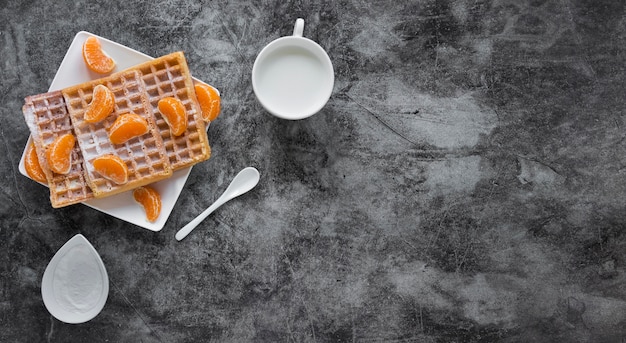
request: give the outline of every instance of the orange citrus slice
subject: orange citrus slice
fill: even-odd
[[[171,131],[174,136],[180,136],[186,131],[187,127],[187,114],[184,106],[181,101],[176,98],[172,97],[167,97],[162,99],[158,103],[158,108],[164,119],[169,126]]]
[[[89,36],[85,41],[82,48],[82,52],[83,58],[88,68],[93,71],[100,74],[105,74],[111,72],[115,67],[115,61],[110,57],[103,51],[99,40],[93,36]]]
[[[114,96],[111,90],[105,86],[100,84],[95,86],[93,90],[92,96],[92,100],[84,114],[84,121],[91,123],[95,123],[100,121],[107,117],[114,109],[115,101]]]
[[[133,198],[144,208],[148,221],[153,222],[158,218],[161,210],[161,199],[160,195],[156,190],[151,187],[147,186],[136,188],[133,192]]]
[[[76,141],[75,137],[70,133],[57,137],[49,147],[47,148],[46,155],[49,166],[52,171],[59,174],[67,174],[71,169],[71,154]]]
[[[126,165],[123,160],[119,157],[112,154],[108,154],[94,159],[92,163],[94,168],[100,175],[109,180],[117,184],[125,184],[128,180],[128,169]]]
[[[220,96],[216,89],[206,84],[199,83],[194,86],[197,98],[200,105],[201,110],[204,121],[211,121],[215,120],[218,116],[220,112]]]
[[[119,116],[112,125],[109,130],[109,135],[110,141],[114,144],[122,144],[135,137],[145,134],[150,130],[146,119],[134,113],[127,113]]]
[[[36,150],[34,143],[31,142],[27,149],[24,162],[24,166],[27,173],[33,180],[43,183],[47,182],[45,174],[42,169],[39,162]]]

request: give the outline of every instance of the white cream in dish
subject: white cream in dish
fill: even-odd
[[[103,279],[96,259],[88,248],[83,245],[77,245],[70,249],[59,261],[54,272],[53,283],[54,294],[57,302],[67,310],[72,312],[83,313],[89,310],[95,306],[103,289]]]

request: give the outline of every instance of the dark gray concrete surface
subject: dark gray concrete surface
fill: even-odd
[[[540,0],[300,1],[57,1],[0,1],[1,186],[0,201],[0,342],[623,342],[626,338],[626,69],[626,13],[624,1]],[[212,159],[195,167],[165,228],[155,233],[108,216],[83,205],[52,209],[46,188],[18,174],[18,163],[29,133],[20,110],[25,96],[46,91],[75,34],[84,29],[155,57],[183,49],[193,75],[221,89],[223,114],[209,128]],[[290,33],[297,17],[305,18],[305,34],[327,50],[337,72],[334,92],[327,106],[313,118],[294,122],[277,119],[266,113],[253,96],[250,75],[255,56],[271,40]],[[61,323],[46,311],[40,293],[42,274],[57,249],[79,232],[99,251],[110,276],[110,296],[101,314],[79,326]],[[258,188],[219,209],[182,242],[175,241],[174,233],[216,199],[240,168],[255,165],[262,175]]]

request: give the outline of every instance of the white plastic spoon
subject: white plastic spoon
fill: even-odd
[[[198,216],[176,233],[175,238],[179,241],[186,237],[196,226],[215,210],[228,201],[249,191],[257,185],[260,178],[258,170],[252,167],[246,167],[237,174],[226,190],[214,203]]]

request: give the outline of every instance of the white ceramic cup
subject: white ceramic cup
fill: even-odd
[[[298,18],[295,23],[293,35],[280,38],[273,41],[262,49],[255,61],[252,72],[252,81],[253,89],[258,100],[267,111],[280,118],[292,120],[304,119],[320,111],[330,98],[334,83],[334,70],[328,54],[315,42],[302,36],[304,27],[304,19]]]

